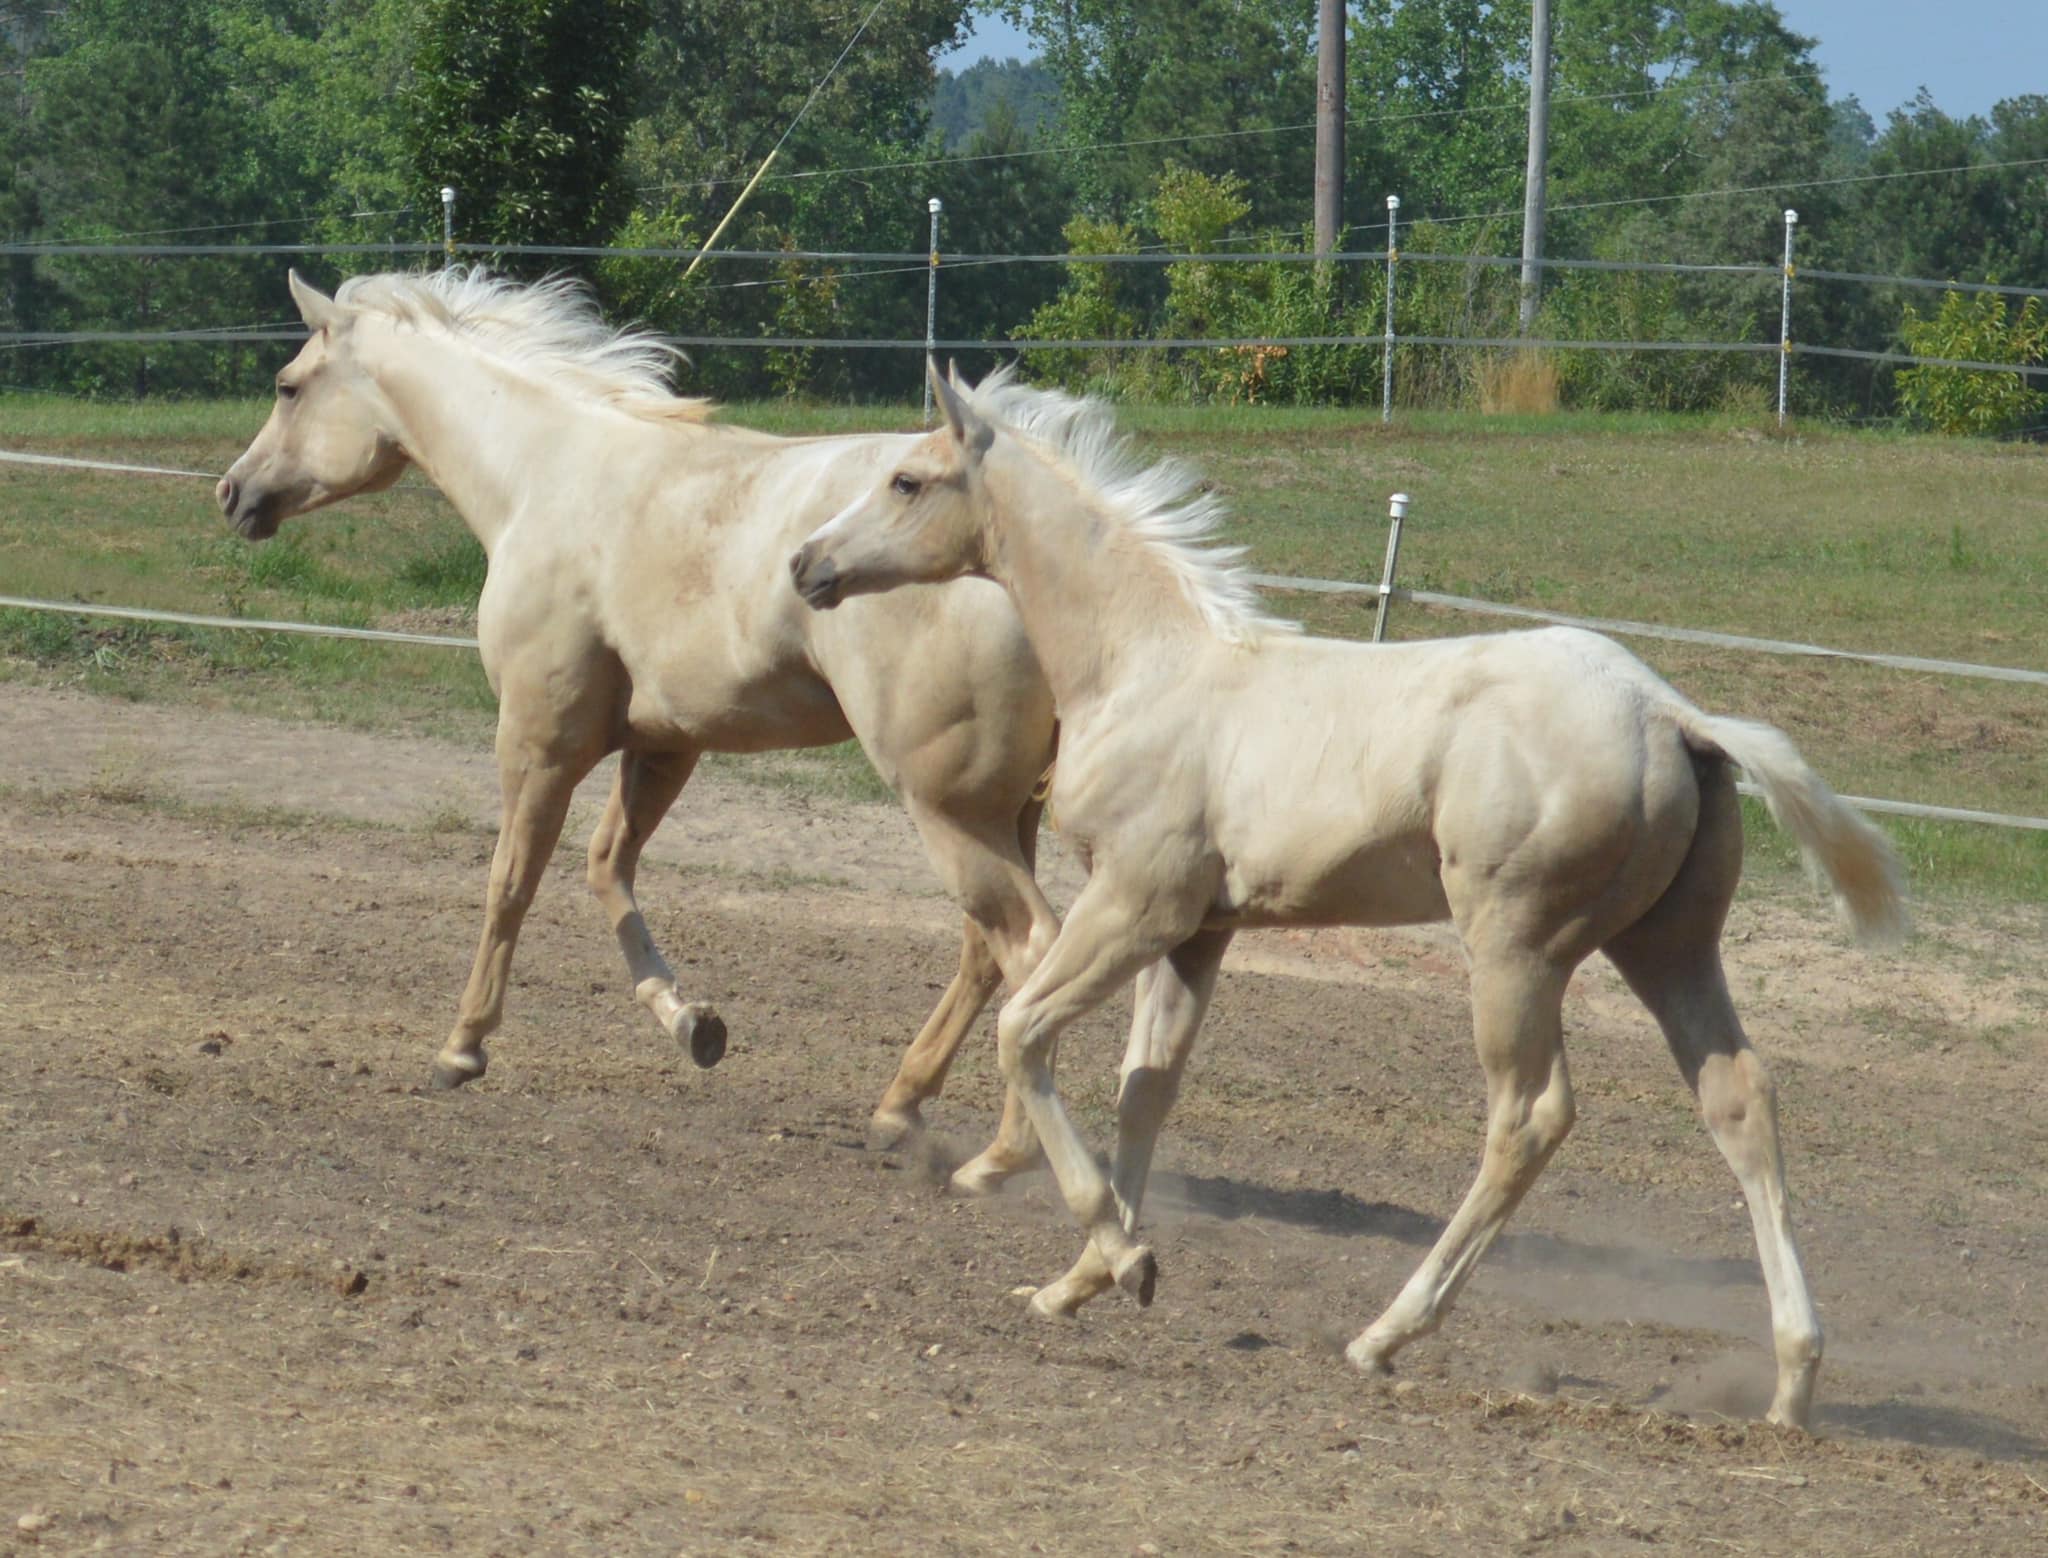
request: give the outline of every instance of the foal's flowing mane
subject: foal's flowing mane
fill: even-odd
[[[1147,465],[1116,427],[1113,410],[1105,403],[1016,383],[1013,369],[1007,365],[986,376],[968,395],[978,410],[1026,440],[1037,453],[1064,466],[1098,496],[1103,513],[1164,562],[1209,628],[1227,642],[1253,648],[1267,634],[1301,632],[1300,623],[1269,615],[1241,562],[1245,548],[1209,546],[1229,513],[1221,497],[1202,490],[1199,472],[1172,457]]]
[[[492,274],[481,267],[455,267],[431,272],[368,274],[347,279],[336,291],[336,302],[382,314],[407,325],[430,324],[472,343],[501,360],[565,384],[632,415],[658,420],[705,421],[714,409],[710,400],[677,396],[669,386],[668,373],[679,352],[643,329],[608,325],[581,284],[565,275],[530,283]]]

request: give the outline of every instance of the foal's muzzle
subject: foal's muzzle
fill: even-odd
[[[815,609],[831,609],[840,603],[842,582],[836,564],[822,555],[817,542],[809,540],[790,559],[790,569],[794,587],[807,604]]]

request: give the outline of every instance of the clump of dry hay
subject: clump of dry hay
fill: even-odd
[[[1537,351],[1525,350],[1481,362],[1476,377],[1480,409],[1486,414],[1551,414],[1560,407],[1560,378],[1554,362]]]

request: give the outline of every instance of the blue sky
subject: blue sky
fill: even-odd
[[[1854,95],[1881,125],[1888,111],[1905,104],[1924,84],[1942,109],[1953,115],[1986,114],[1998,100],[2031,92],[2048,95],[2048,0],[1780,0],[1777,7],[1792,30],[1819,40],[1815,52],[1831,97]],[[1024,57],[1031,51],[1028,39],[999,20],[983,17],[971,42],[943,62],[955,70],[984,57]]]

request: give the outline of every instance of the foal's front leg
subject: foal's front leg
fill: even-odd
[[[1004,1079],[1021,1104],[1043,1147],[1068,1207],[1088,1231],[1094,1248],[1113,1279],[1144,1304],[1150,1304],[1156,1279],[1155,1256],[1128,1233],[1116,1195],[1066,1113],[1054,1083],[1050,1061],[1060,1034],[1069,1024],[1108,997],[1186,936],[1186,928],[1162,929],[1128,910],[1108,877],[1099,868],[1074,903],[1049,953],[1004,1007],[998,1021],[998,1056]]]
[[[1137,976],[1136,1014],[1120,1077],[1117,1101],[1119,1133],[1111,1180],[1125,1232],[1135,1233],[1157,1137],[1178,1093],[1180,1082],[1213,993],[1220,964],[1234,933],[1228,930],[1202,932]],[[1092,1241],[1067,1275],[1032,1296],[1032,1310],[1045,1316],[1072,1316],[1083,1304],[1114,1285],[1114,1275]]]
[[[698,762],[696,751],[647,752],[623,751],[614,788],[589,846],[587,883],[607,914],[624,955],[636,995],[674,1039],[688,1044],[693,1059],[700,1067],[714,1066],[725,1052],[727,1025],[709,1002],[684,1002],[677,992],[674,971],[655,944],[633,892],[637,868],[644,846],[680,793]]]
[[[483,1041],[499,1027],[510,965],[522,924],[558,839],[576,786],[596,763],[594,748],[535,748],[507,736],[501,721],[499,756],[502,801],[501,824],[488,882],[483,933],[454,1027],[436,1060],[431,1077],[436,1088],[455,1088],[484,1074],[487,1064]]]

